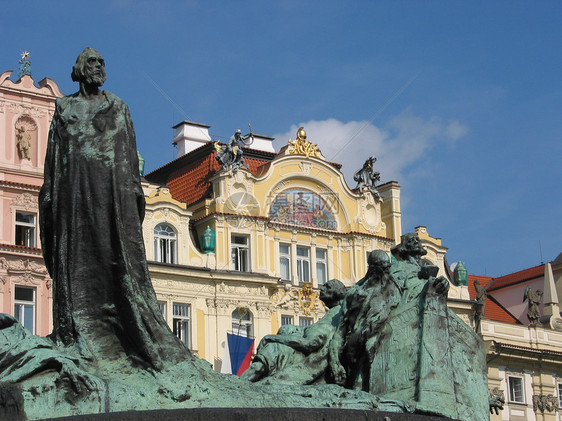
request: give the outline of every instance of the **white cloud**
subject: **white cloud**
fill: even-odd
[[[299,126],[303,126],[307,133],[307,140],[317,144],[327,160],[343,164],[342,170],[348,182],[352,188],[352,175],[357,169],[361,168],[365,160],[370,156],[378,157],[374,168],[381,173],[381,181],[386,182],[391,180],[404,181],[404,170],[408,167],[427,158],[429,152],[436,144],[455,141],[467,133],[468,129],[456,120],[451,120],[445,125],[440,117],[425,119],[407,110],[392,118],[384,127],[378,127],[367,121],[352,121],[345,123],[332,118],[327,120],[319,121],[314,120],[291,126],[287,132],[274,135],[277,143],[277,149],[286,144],[289,139],[295,139],[296,132]]]
[[[456,140],[463,136],[467,134],[468,130],[469,129],[465,126],[462,125],[455,119],[449,121],[449,123],[446,128],[445,133],[445,134],[453,140]]]

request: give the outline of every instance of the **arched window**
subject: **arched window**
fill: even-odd
[[[155,261],[174,264],[177,263],[177,236],[173,228],[166,224],[159,224],[154,229],[154,257]]]
[[[238,308],[232,312],[232,329],[233,333],[241,336],[248,337],[253,337],[253,317],[251,312],[246,308]]]

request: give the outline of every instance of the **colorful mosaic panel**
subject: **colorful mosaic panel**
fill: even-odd
[[[296,189],[290,189],[281,193],[276,196],[270,211],[270,217],[272,221],[292,225],[310,227],[331,230],[335,230],[336,226],[334,218],[332,214],[329,210],[325,200],[318,194],[306,190]]]

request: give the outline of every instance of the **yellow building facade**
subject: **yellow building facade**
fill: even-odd
[[[323,316],[326,309],[318,298],[319,287],[329,279],[337,278],[349,287],[365,275],[367,267],[367,254],[374,249],[389,251],[399,240],[401,233],[400,186],[395,181],[378,186],[379,198],[367,191],[353,190],[346,184],[338,164],[327,162],[318,149],[310,156],[285,146],[279,153],[247,149],[243,150],[247,166],[235,171],[221,169],[215,160],[216,149],[212,142],[208,142],[146,176],[147,211],[144,227],[145,242],[154,286],[169,323],[178,331],[180,306],[185,306],[185,314],[189,313],[190,333],[186,341],[199,356],[208,360],[220,370],[227,330],[255,337],[256,345],[263,336],[276,332],[285,323],[305,325],[313,323]],[[204,197],[182,190],[185,173],[190,184],[207,184]],[[215,245],[212,251],[204,252],[202,242],[205,231],[214,233]],[[165,252],[166,241],[158,243],[164,225],[174,243],[169,252]],[[176,129],[196,128],[200,131],[201,125],[185,122]],[[195,161],[197,168],[209,168],[203,172],[190,169]]]

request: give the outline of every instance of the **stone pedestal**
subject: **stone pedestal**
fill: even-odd
[[[172,421],[256,421],[260,420],[277,421],[323,421],[327,420],[334,421],[449,421],[453,419],[430,416],[361,410],[339,409],[282,408],[198,408],[196,409],[160,410],[142,411],[134,411],[56,418],[48,421]]]

